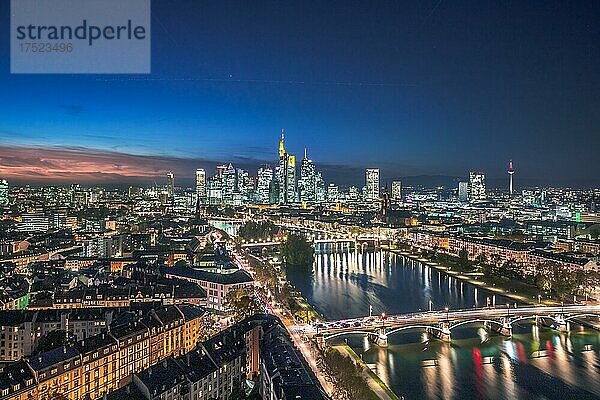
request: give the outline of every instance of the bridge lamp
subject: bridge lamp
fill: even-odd
[[[449,319],[449,309],[450,308],[446,307],[445,308],[447,319],[448,321]]]

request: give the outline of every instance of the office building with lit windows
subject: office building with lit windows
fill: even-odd
[[[9,186],[8,181],[1,179],[0,180],[0,206],[5,206],[9,204]]]
[[[370,168],[366,170],[366,175],[365,198],[366,201],[373,201],[379,199],[380,193],[380,170],[377,168]]]
[[[486,199],[486,188],[485,175],[483,172],[475,171],[471,171],[469,175],[469,184],[468,189],[469,197],[469,201],[473,202],[482,201]]]
[[[196,194],[199,204],[204,204],[206,201],[206,173],[204,169],[197,169],[195,175],[195,190]]]
[[[393,201],[398,202],[402,200],[402,182],[398,180],[393,180],[391,186],[391,197]]]

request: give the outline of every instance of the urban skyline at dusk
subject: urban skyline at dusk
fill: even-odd
[[[600,400],[600,85],[600,1],[514,0],[319,1],[311,0],[0,0],[0,400]]]

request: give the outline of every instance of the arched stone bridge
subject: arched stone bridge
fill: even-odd
[[[511,336],[513,325],[521,321],[532,320],[539,324],[559,330],[565,331],[569,329],[569,322],[574,320],[595,327],[588,318],[592,318],[595,323],[600,316],[600,305],[574,305],[570,306],[547,306],[510,308],[506,307],[433,311],[387,316],[369,317],[319,323],[303,328],[304,333],[308,336],[315,337],[319,343],[341,336],[355,334],[363,334],[368,336],[377,344],[381,346],[387,346],[388,337],[394,334],[411,330],[423,330],[442,340],[450,341],[453,330],[462,326],[471,325],[479,325],[496,331],[504,336]]]

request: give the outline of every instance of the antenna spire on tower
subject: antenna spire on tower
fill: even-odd
[[[509,160],[508,168],[509,180],[509,192],[511,196],[513,193],[513,176],[514,172],[512,160]]]
[[[285,154],[284,141],[284,129],[282,129],[281,132],[281,138],[279,144],[279,156],[281,157]]]

